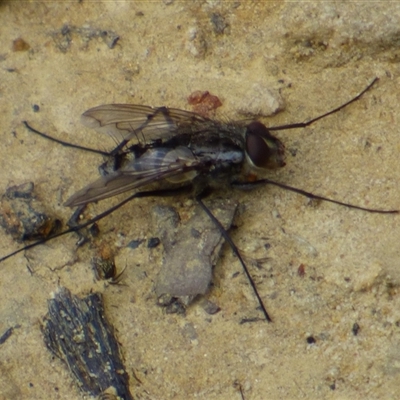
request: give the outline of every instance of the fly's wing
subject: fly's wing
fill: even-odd
[[[175,149],[168,149],[164,148],[152,149],[126,167],[99,179],[82,189],[69,198],[65,204],[66,206],[73,207],[108,198],[123,193],[132,189],[136,189],[157,181],[164,180],[168,180],[175,183],[188,181],[194,178],[202,165],[201,160],[197,159],[188,148],[182,147]]]
[[[92,128],[101,133],[105,133],[113,137],[119,142],[123,141],[126,143],[132,140],[141,144],[145,144],[158,139],[168,139],[178,133],[193,133],[199,125],[201,126],[208,123],[214,122],[195,113],[177,109],[164,107],[154,108],[149,106],[122,104],[110,104],[91,108],[82,114],[81,121],[87,127]]]

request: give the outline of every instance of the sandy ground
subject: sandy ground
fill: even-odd
[[[159,105],[190,109],[185,98],[195,90],[209,90],[224,103],[216,115],[222,118],[245,118],[239,111],[267,115],[281,101],[283,112],[261,120],[269,126],[300,122],[336,107],[361,91],[377,75],[381,81],[358,102],[304,130],[281,131],[277,135],[287,146],[287,166],[268,177],[312,192],[368,207],[400,209],[398,180],[400,175],[398,127],[400,4],[380,2],[227,2],[217,1],[83,2],[0,2],[0,100],[1,120],[0,189],[30,181],[50,211],[66,222],[72,212],[62,204],[70,195],[96,178],[101,157],[67,149],[37,137],[25,129],[20,121],[26,120],[40,130],[69,141],[102,149],[113,148],[112,140],[80,126],[79,115],[89,107],[113,102]],[[120,269],[127,265],[122,285],[108,286],[94,281],[89,262],[95,251],[93,244],[75,251],[76,238],[71,235],[18,255],[0,264],[0,335],[10,327],[16,327],[9,339],[0,345],[0,399],[84,399],[65,366],[45,348],[39,326],[51,295],[60,285],[83,297],[91,290],[103,291],[108,318],[115,327],[134,395],[157,399],[241,399],[240,386],[245,400],[293,398],[321,399],[336,398],[393,399],[400,391],[400,319],[399,216],[370,214],[326,203],[311,204],[299,195],[267,186],[248,193],[222,192],[217,195],[236,198],[242,206],[232,237],[244,254],[265,260],[261,269],[252,267],[259,291],[274,321],[239,324],[242,318],[259,317],[256,300],[235,257],[227,246],[215,270],[214,286],[207,297],[221,307],[221,312],[210,317],[198,303],[188,309],[186,317],[165,314],[155,304],[153,285],[161,264],[162,246],[149,250],[144,243],[133,251],[122,246],[131,240],[152,238],[151,209],[157,203],[176,206],[182,215],[190,214],[195,206],[186,199],[137,200],[100,223],[100,243],[121,246],[116,262]],[[5,255],[21,246],[1,230],[0,255]],[[102,202],[89,210],[93,215],[114,200]],[[352,331],[355,323],[360,327],[357,335]],[[113,34],[120,38],[112,48]],[[297,273],[304,266],[304,277]]]

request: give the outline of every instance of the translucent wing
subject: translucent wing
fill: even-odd
[[[85,126],[92,128],[101,133],[105,133],[113,137],[118,141],[124,141],[125,143],[131,140],[144,144],[159,139],[167,139],[178,133],[192,133],[197,130],[204,124],[212,124],[214,122],[195,113],[177,109],[163,107],[155,108],[148,106],[124,104],[110,104],[91,108],[82,114],[81,121]]]
[[[193,179],[197,174],[196,170],[200,169],[202,164],[187,147],[179,147],[175,149],[161,148],[148,150],[144,155],[122,169],[99,179],[82,189],[69,198],[65,204],[67,206],[73,207],[82,205],[114,196],[125,192],[132,189],[136,189],[154,182],[162,180],[168,180],[175,183],[184,182]]]

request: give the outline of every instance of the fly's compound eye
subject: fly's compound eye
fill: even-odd
[[[267,129],[262,123],[256,121],[251,123],[247,127],[245,140],[246,142],[246,154],[247,158],[252,165],[259,168],[272,169],[282,167],[285,165],[284,158],[284,146],[278,139],[271,135]]]

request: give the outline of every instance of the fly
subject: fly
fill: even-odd
[[[188,111],[164,107],[156,108],[140,105],[117,104],[103,105],[89,109],[82,116],[82,121],[85,126],[112,137],[119,144],[109,153],[70,144],[51,137],[34,129],[24,122],[25,126],[33,132],[64,145],[98,153],[107,156],[107,161],[100,167],[101,177],[75,193],[64,204],[70,207],[78,207],[136,189],[141,190],[145,188],[150,190],[136,192],[110,209],[87,222],[26,246],[0,259],[0,262],[19,252],[30,248],[56,237],[79,230],[105,217],[134,198],[142,197],[175,195],[183,191],[190,190],[201,207],[218,228],[240,261],[252,287],[267,322],[271,320],[249,272],[236,246],[224,228],[205,205],[202,199],[209,188],[220,187],[223,182],[228,183],[231,187],[243,189],[266,184],[274,185],[314,199],[319,199],[353,208],[376,213],[398,213],[398,210],[377,210],[349,204],[320,196],[277,182],[267,179],[248,181],[242,179],[243,173],[251,169],[260,170],[282,168],[285,164],[283,143],[271,134],[271,131],[306,127],[325,117],[337,112],[357,100],[375,84],[379,78],[375,78],[361,93],[344,104],[324,114],[305,122],[267,128],[263,123],[256,121],[247,124],[242,122],[219,122]]]
[[[74,194],[64,205],[72,207],[81,206],[91,202],[101,200],[134,189],[140,188],[155,182],[165,181],[169,184],[177,185],[191,182],[195,185],[207,185],[225,178],[228,174],[238,175],[246,157],[255,167],[272,168],[284,166],[284,145],[271,135],[261,122],[253,122],[246,126],[238,123],[221,123],[187,111],[162,107],[154,109],[148,106],[114,104],[99,106],[86,111],[82,116],[83,124],[100,132],[113,136],[120,144],[110,153],[114,171],[108,170],[102,165],[103,176]]]

